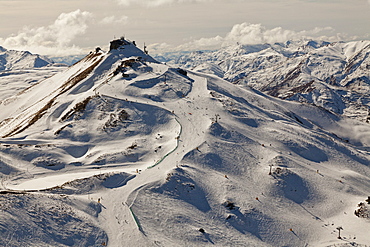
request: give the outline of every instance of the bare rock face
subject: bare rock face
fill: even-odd
[[[364,203],[362,202],[358,204],[358,208],[356,209],[354,213],[357,217],[362,218],[370,218],[370,212],[368,206]]]
[[[119,39],[117,39],[110,42],[110,51],[113,50],[115,50],[124,45],[128,45],[131,44],[122,37]]]

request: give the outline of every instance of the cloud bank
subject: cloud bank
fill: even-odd
[[[289,40],[310,39],[318,39],[328,41],[333,41],[353,39],[357,37],[348,37],[344,34],[336,34],[334,29],[330,27],[321,28],[317,27],[311,30],[294,31],[278,27],[270,29],[267,28],[261,24],[242,23],[234,25],[229,33],[227,33],[225,37],[218,36],[209,38],[203,38],[196,40],[194,40],[176,47],[165,44],[154,44],[147,47],[154,53],[159,54],[164,52],[179,51],[191,51],[198,50],[217,49],[221,47],[236,44],[257,44],[268,43],[285,42]]]
[[[213,2],[216,0],[113,0],[116,2],[121,5],[127,6],[134,5],[134,4],[143,6],[148,7],[157,7],[163,5],[173,4],[190,3],[200,3],[209,2]],[[236,2],[247,2],[251,0],[227,0],[231,3],[229,4],[233,4]],[[306,1],[308,2],[315,2],[315,0],[308,0]],[[321,1],[323,2],[329,2],[333,0],[328,0],[326,1]],[[370,0],[364,0],[367,2],[370,4]],[[305,1],[307,0],[302,0],[300,1]],[[284,2],[288,2],[290,1],[286,1]],[[320,1],[316,1],[319,2],[321,2]]]
[[[148,7],[155,7],[167,4],[182,3],[196,3],[207,2],[211,2],[214,0],[116,0],[119,4],[127,6],[134,4],[136,4]]]
[[[106,25],[115,24],[126,24],[128,21],[128,17],[126,16],[122,16],[118,18],[117,17],[113,15],[114,16],[109,16],[102,19],[99,23],[102,24]]]
[[[25,27],[15,35],[12,35],[4,39],[0,37],[0,44],[8,49],[25,50],[32,51],[30,52],[46,55],[52,55],[56,56],[61,55],[81,54],[81,48],[71,44],[76,37],[85,33],[88,28],[88,21],[92,19],[92,14],[78,9],[78,10],[72,12],[60,14],[53,24],[48,26],[33,28],[29,27]]]
[[[280,27],[277,27],[272,29],[268,29],[260,24],[241,23],[233,26],[232,30],[227,35],[224,40],[224,44],[234,43],[238,42],[244,44],[272,43],[280,42],[284,42],[288,40],[292,40],[306,38],[312,38],[331,39],[329,40],[337,39],[337,37],[333,37],[325,36],[324,34],[334,31],[331,27],[319,28],[317,27],[311,30],[296,31],[284,29]]]

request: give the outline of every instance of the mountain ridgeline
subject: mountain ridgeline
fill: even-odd
[[[25,51],[8,50],[3,47],[0,46],[0,71],[9,70],[25,69],[34,68],[38,68],[46,66],[53,63],[53,61],[46,57],[30,53],[31,52]]]
[[[202,52],[195,52],[181,56],[171,61],[176,65],[197,71],[216,75],[232,83],[244,86],[248,86],[270,95],[284,99],[314,104],[338,114],[364,121],[370,121],[370,41],[340,42],[331,43],[322,41],[306,40],[299,41],[289,41],[285,43],[250,45],[239,45],[226,47],[216,51]]]

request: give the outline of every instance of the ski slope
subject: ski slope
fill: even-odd
[[[77,64],[1,104],[0,145],[1,168],[0,231],[3,237],[0,244],[12,246],[246,246],[365,246],[370,243],[368,230],[370,222],[367,217],[359,218],[353,213],[359,203],[365,201],[369,195],[370,179],[369,159],[370,127],[365,123],[345,118],[312,105],[285,101],[265,95],[255,90],[234,85],[215,76],[173,68],[159,63],[129,43],[117,50],[92,53]],[[342,227],[341,239],[338,239],[338,227]]]

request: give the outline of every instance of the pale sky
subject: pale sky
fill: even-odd
[[[28,50],[34,53],[56,56],[85,53],[97,46],[105,48],[114,37],[124,36],[131,40],[135,40],[140,47],[145,42],[151,53],[159,53],[168,51],[213,49],[238,42],[245,44],[283,42],[290,39],[311,38],[321,38],[329,41],[370,39],[370,0],[107,0],[103,1],[97,0],[0,0],[0,45],[8,49]]]

